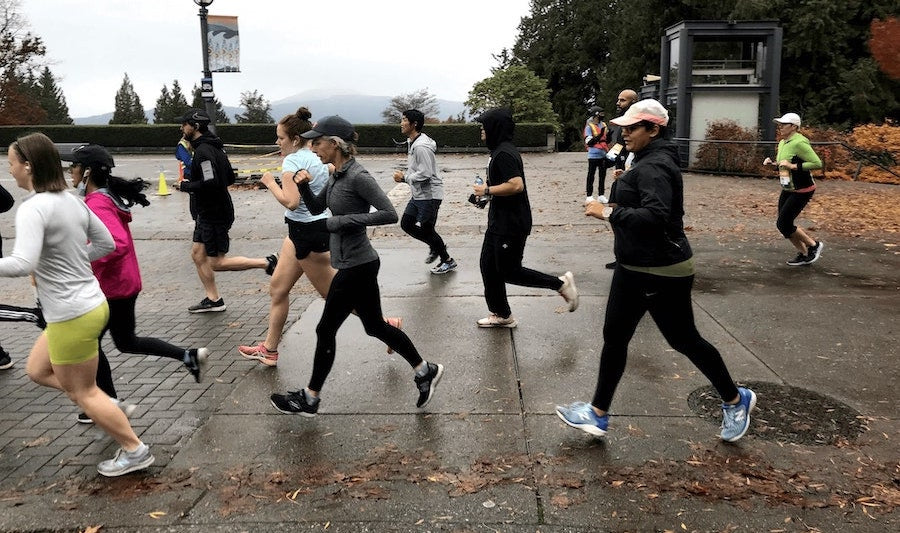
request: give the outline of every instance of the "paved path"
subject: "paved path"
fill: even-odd
[[[260,271],[217,275],[228,312],[193,316],[185,311],[203,295],[188,256],[191,228],[185,196],[177,191],[136,212],[133,226],[146,287],[138,301],[139,332],[213,350],[200,385],[174,362],[119,353],[107,342],[120,395],[140,404],[132,423],[158,459],[148,473],[110,480],[97,476],[94,465],[114,453],[114,444],[93,428],[75,423],[76,408],[61,394],[33,385],[24,374],[24,359],[38,331],[24,324],[0,323],[0,343],[15,356],[16,367],[0,373],[0,531],[78,530],[103,525],[102,531],[593,531],[600,530],[889,531],[900,527],[898,480],[897,351],[900,263],[897,233],[830,231],[829,205],[859,194],[880,196],[897,206],[900,188],[865,184],[825,182],[804,221],[827,245],[823,259],[811,268],[787,268],[790,247],[773,230],[774,181],[703,176],[686,177],[686,221],[699,268],[693,302],[699,330],[721,350],[735,379],[763,391],[749,436],[736,445],[719,443],[717,403],[701,375],[667,346],[650,321],[643,321],[631,346],[629,366],[614,403],[609,437],[599,441],[563,426],[552,412],[555,404],[591,398],[598,364],[603,310],[611,273],[601,266],[611,258],[611,233],[603,223],[582,216],[583,154],[527,154],[526,170],[536,226],[526,250],[526,265],[550,272],[574,271],[583,300],[577,313],[565,313],[558,294],[511,286],[511,304],[520,324],[516,330],[480,331],[472,322],[486,313],[477,265],[485,214],[464,202],[472,176],[484,166],[484,155],[440,155],[448,192],[438,225],[461,269],[437,278],[423,264],[425,248],[394,226],[374,229],[374,243],[382,257],[381,282],[385,314],[405,316],[404,328],[426,358],[446,364],[446,376],[428,409],[417,411],[411,373],[400,356],[390,355],[351,318],[339,333],[337,362],[324,391],[320,416],[311,420],[279,414],[268,405],[268,394],[306,384],[322,302],[304,280],[295,289],[279,368],[268,369],[238,357],[234,346],[264,338],[268,305],[267,279]],[[277,249],[284,234],[279,208],[265,190],[235,191],[237,214],[232,253],[257,257]],[[393,155],[361,158],[402,210],[406,197],[387,177],[404,160]],[[155,176],[163,158],[121,156],[116,159],[125,175]],[[0,301],[28,305],[32,293],[23,279],[1,279]],[[12,250],[12,214],[5,214],[6,250]],[[4,167],[2,184],[12,187]]]

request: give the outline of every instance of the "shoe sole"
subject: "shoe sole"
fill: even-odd
[[[438,364],[438,370],[436,376],[432,380],[428,396],[424,402],[416,408],[422,408],[426,407],[431,400],[434,394],[436,388],[444,372],[444,368],[442,364]]]
[[[291,411],[284,410],[278,407],[274,401],[270,399],[271,405],[278,411],[285,414],[293,415],[297,415],[308,418],[315,418],[317,413],[310,413],[303,411],[299,412]]]
[[[250,352],[251,351],[246,352],[240,349],[242,348],[238,346],[238,351],[240,355],[246,359],[251,360],[257,361],[262,364],[272,367],[277,366],[277,359],[271,359],[267,357],[264,353],[257,350]]]
[[[11,361],[10,362],[2,365],[0,365],[0,370],[5,370],[13,367],[15,362]]]
[[[432,269],[431,272],[434,275],[442,275],[447,274],[456,270],[456,266],[453,267],[446,270],[438,271]]]
[[[226,310],[226,306],[224,304],[223,306],[219,306],[211,308],[195,309],[189,309],[189,312],[194,314],[212,312],[221,312]]]
[[[566,272],[563,276],[569,284],[571,288],[575,295],[572,301],[566,300],[569,305],[568,312],[573,312],[578,309],[579,303],[579,297],[576,286],[574,280],[574,275],[570,272]]]
[[[476,322],[476,325],[480,328],[490,329],[491,328],[505,328],[509,329],[517,327],[517,321],[514,321],[508,324],[483,324]]]
[[[756,393],[750,390],[751,396],[751,400],[747,410],[746,425],[743,431],[738,435],[734,437],[727,439],[723,438],[722,440],[726,442],[734,442],[740,439],[745,436],[750,426],[751,420],[751,416],[750,414],[755,407],[757,401],[757,397]]]
[[[112,472],[103,472],[98,467],[98,473],[106,477],[116,477],[124,475],[135,471],[140,470],[147,468],[152,465],[155,461],[155,457],[151,454],[146,460],[142,462],[124,469],[120,471]]]
[[[606,435],[607,431],[603,430],[592,424],[575,424],[567,420],[560,411],[556,410],[556,414],[563,422],[569,426],[583,431],[594,436],[601,437]]]

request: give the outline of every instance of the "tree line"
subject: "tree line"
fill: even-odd
[[[623,88],[638,89],[645,74],[658,74],[661,42],[665,28],[683,20],[779,20],[783,29],[781,109],[800,112],[806,122],[843,128],[859,124],[900,118],[900,83],[896,54],[897,0],[803,0],[606,0],[602,2],[583,0],[531,0],[530,13],[521,19],[514,45],[493,55],[496,64],[489,77],[474,84],[465,102],[466,111],[442,122],[463,122],[494,106],[510,107],[517,122],[551,122],[558,125],[565,143],[579,141],[588,107],[598,105],[613,115],[615,95]],[[72,123],[65,100],[50,69],[40,61],[46,53],[41,38],[30,33],[18,10],[18,0],[0,0],[0,124]],[[176,79],[170,88],[164,84],[151,117],[155,123],[175,123],[187,107],[205,108],[198,86],[192,87],[190,104]],[[394,97],[381,114],[386,123],[397,123],[404,109],[420,108],[430,122],[441,122],[436,97],[425,88]],[[127,74],[116,96],[112,123],[145,123],[149,121]],[[269,102],[255,90],[240,94],[244,112],[233,117],[237,123],[274,123]],[[231,122],[216,99],[216,122]]]

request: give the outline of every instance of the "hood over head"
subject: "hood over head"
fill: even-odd
[[[510,110],[506,108],[495,108],[487,111],[479,116],[476,120],[481,123],[484,129],[486,145],[490,150],[494,150],[499,144],[505,141],[512,142],[515,124]]]

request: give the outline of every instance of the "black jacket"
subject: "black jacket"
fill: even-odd
[[[479,118],[485,130],[485,142],[491,153],[487,174],[487,186],[495,186],[504,183],[515,177],[521,177],[523,182],[523,192],[507,196],[493,196],[489,207],[487,231],[493,234],[523,236],[529,235],[532,227],[532,214],[525,180],[524,165],[520,154],[512,142],[515,124],[510,111],[503,108],[496,108],[486,112]]]
[[[664,139],[657,139],[636,153],[633,166],[619,177],[611,194],[610,202],[617,204],[609,218],[615,237],[614,249],[616,260],[624,265],[647,267],[672,265],[688,259],[693,255],[683,229],[683,185],[676,144]]]
[[[14,204],[14,200],[11,194],[0,184],[0,214],[8,211],[12,208]],[[2,238],[0,238],[0,257],[3,257],[2,250]]]
[[[223,149],[223,143],[220,138],[208,132],[191,141],[194,151],[191,167],[190,179],[183,182],[180,186],[182,190],[192,193],[193,207],[196,207],[197,221],[219,224],[231,224],[234,220],[234,209],[228,186],[234,182],[234,172],[230,162]]]

